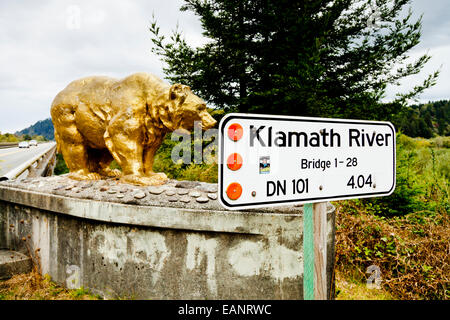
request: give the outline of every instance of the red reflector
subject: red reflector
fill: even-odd
[[[240,140],[242,138],[243,134],[243,130],[242,126],[236,123],[232,124],[228,127],[228,135],[231,140],[236,141]]]
[[[242,192],[242,188],[240,184],[235,182],[236,183],[231,183],[227,188],[226,192],[229,199],[234,200],[238,199],[241,196]]]
[[[241,156],[237,153],[233,153],[228,157],[227,161],[227,165],[229,169],[234,171],[239,170],[242,166],[243,160]]]

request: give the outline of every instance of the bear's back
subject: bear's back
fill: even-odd
[[[64,105],[69,105],[75,107],[81,102],[86,104],[99,105],[108,103],[109,88],[119,80],[103,76],[92,76],[83,78],[73,81],[62,90],[55,98],[51,106]]]
[[[150,98],[159,96],[161,93],[168,92],[170,85],[166,83],[159,78],[152,74],[140,72],[131,75],[119,80],[119,79],[103,76],[91,76],[75,80],[68,84],[55,98],[51,106],[63,104],[75,106],[82,102],[86,104],[102,104],[110,102],[117,95],[121,95],[126,92],[129,94],[132,92],[137,95],[142,96],[142,95],[149,96]]]
[[[121,91],[131,95],[140,96],[144,98],[149,97],[156,97],[166,92],[168,93],[170,86],[162,80],[154,75],[149,73],[139,72],[141,73],[135,73],[118,81],[111,86],[111,92],[112,96],[116,90],[117,92]]]

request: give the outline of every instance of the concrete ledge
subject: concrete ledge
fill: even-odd
[[[303,212],[302,207],[283,207],[275,209],[232,211],[223,210],[217,202],[215,194],[218,187],[214,184],[171,181],[161,189],[119,184],[115,181],[77,182],[64,177],[50,177],[0,183],[0,246],[23,252],[38,250],[43,274],[47,273],[57,282],[71,288],[85,287],[105,296],[147,299],[303,299],[303,254],[302,242]],[[332,289],[331,275],[334,263],[334,206],[328,205],[328,251],[327,274],[330,293]]]
[[[30,272],[32,268],[32,262],[31,258],[21,253],[4,249],[0,249],[0,279],[7,279],[17,274],[26,273]]]
[[[107,222],[141,226],[150,226],[164,228],[217,232],[226,232],[256,234],[266,234],[271,231],[274,223],[283,224],[286,230],[298,229],[296,218],[300,216],[301,208],[297,209],[299,213],[282,215],[273,213],[214,210],[214,215],[208,214],[209,210],[175,208],[154,206],[130,205],[119,203],[72,198],[13,188],[0,188],[0,200],[14,199],[14,203],[77,217]]]

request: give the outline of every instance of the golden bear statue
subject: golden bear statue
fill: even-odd
[[[207,111],[205,102],[191,92],[188,86],[177,84],[170,86],[155,76],[147,73],[137,73],[120,80],[107,77],[96,76],[83,78],[72,82],[54,98],[51,108],[51,115],[55,130],[55,138],[58,150],[63,156],[70,171],[69,177],[78,180],[95,180],[104,177],[119,177],[123,182],[140,185],[161,185],[168,179],[164,173],[153,173],[154,155],[161,144],[166,133],[179,129],[189,130],[193,128],[195,120],[200,122],[203,129],[209,129],[217,123]],[[109,169],[110,163],[114,158],[121,167],[123,171]]]

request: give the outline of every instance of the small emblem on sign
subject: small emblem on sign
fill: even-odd
[[[268,156],[262,156],[264,157],[260,157],[259,166],[259,170],[260,174],[266,174],[270,173],[270,157]]]

